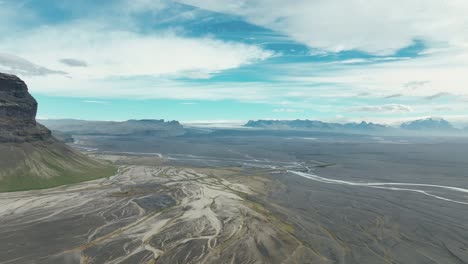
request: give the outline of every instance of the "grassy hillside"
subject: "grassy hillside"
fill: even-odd
[[[91,180],[114,175],[117,169],[110,164],[93,160],[82,154],[70,149],[65,145],[54,140],[47,141],[0,144],[0,192],[4,192],[48,188],[68,184]]]

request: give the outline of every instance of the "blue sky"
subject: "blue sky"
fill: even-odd
[[[16,74],[28,82],[31,91],[40,104],[39,118],[72,118],[102,120],[119,120],[149,118],[188,121],[243,121],[251,119],[316,119],[328,121],[347,122],[363,120],[390,124],[425,117],[443,117],[460,125],[468,122],[468,5],[466,1],[420,0],[375,1],[305,0],[291,1],[269,0],[118,0],[112,1],[0,0],[0,71]]]

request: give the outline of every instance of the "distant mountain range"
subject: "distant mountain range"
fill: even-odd
[[[44,119],[39,121],[40,123],[53,130],[55,135],[56,131],[71,135],[96,135],[119,136],[149,136],[164,137],[177,136],[185,134],[185,129],[178,121],[171,121],[167,122],[163,120],[130,120],[121,122],[107,121],[91,121],[68,119],[60,119],[50,120]]]
[[[410,130],[420,130],[441,131],[450,131],[457,130],[451,123],[443,119],[431,118],[426,119],[416,120],[414,121],[408,122],[401,124],[400,128]]]
[[[244,125],[245,127],[262,129],[279,130],[299,130],[322,131],[352,133],[396,135],[415,135],[419,134],[436,135],[464,135],[468,130],[468,128],[462,129],[457,129],[449,122],[443,119],[433,118],[427,118],[404,123],[398,127],[394,127],[385,125],[365,122],[357,123],[347,123],[343,124],[337,123],[331,123],[314,120],[250,120]]]
[[[314,120],[251,120],[242,126],[248,128],[271,130],[293,130],[325,132],[346,133],[378,135],[458,135],[456,136],[468,135],[468,128],[464,129],[460,129],[456,128],[446,120],[438,118],[427,118],[404,123],[397,127],[369,122],[337,123]],[[179,136],[192,133],[202,133],[201,129],[186,128],[177,121],[151,120],[131,120],[119,122],[111,121],[90,121],[70,119],[46,119],[38,121],[52,130],[54,136],[65,142],[73,142],[72,136],[84,136],[88,135],[101,136],[138,136],[161,137],[168,137]],[[213,129],[212,130],[203,133],[212,133]]]
[[[365,130],[383,130],[391,128],[384,125],[364,122],[358,123],[348,123],[344,124],[336,123],[331,123],[314,120],[262,120],[254,121],[252,120],[245,124],[245,127],[259,128],[270,129],[293,129],[312,130],[329,131],[334,130],[339,131],[348,130],[346,131],[354,130],[358,131]]]

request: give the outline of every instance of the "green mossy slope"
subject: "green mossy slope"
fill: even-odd
[[[116,167],[110,164],[94,160],[86,156],[71,149],[67,146],[55,140],[44,142],[5,144],[0,144],[0,192],[6,192],[49,188],[69,184],[81,182],[114,175],[117,171]]]

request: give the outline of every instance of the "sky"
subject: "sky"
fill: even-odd
[[[294,1],[274,0],[99,0],[0,0],[0,72],[16,74],[26,81],[31,92],[39,102],[38,118],[70,118],[94,120],[162,119],[190,122],[242,122],[252,119],[313,119],[337,122],[354,122],[365,121],[392,124],[426,117],[442,117],[460,126],[468,125],[468,1],[464,0],[298,0]]]

